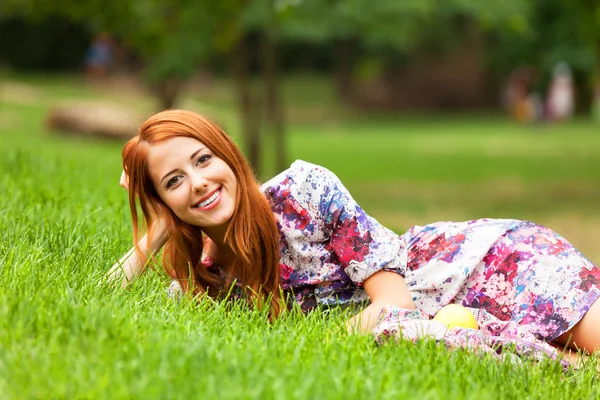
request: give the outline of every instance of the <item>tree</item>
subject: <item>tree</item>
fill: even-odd
[[[273,136],[275,155],[275,167],[279,172],[287,167],[286,146],[286,133],[283,100],[280,90],[281,86],[278,77],[278,48],[281,38],[279,26],[284,15],[276,9],[276,0],[254,0],[249,2],[242,16],[243,24],[247,28],[260,34],[260,49],[263,84],[263,90],[264,114],[266,118],[266,130]]]
[[[75,0],[63,0],[59,2],[47,2],[43,0],[8,0],[0,6],[0,16],[20,15],[33,20],[59,15],[91,26],[98,32],[107,32],[119,38],[128,47],[138,53],[142,60],[144,81],[157,98],[159,109],[173,108],[186,81],[194,74],[199,63],[215,53],[231,52],[232,70],[234,74],[239,105],[242,131],[251,164],[258,170],[260,155],[259,124],[260,114],[250,89],[247,40],[247,31],[242,17],[248,4],[246,0],[175,0],[168,2],[160,0],[140,0],[123,2],[118,0],[89,0],[82,2]]]
[[[381,60],[381,67],[379,73],[384,74],[389,65],[385,65],[388,59],[395,63],[400,59],[412,57],[417,51],[432,54],[439,54],[454,48],[473,30],[488,31],[525,29],[530,11],[530,0],[485,1],[467,0],[408,0],[398,1],[376,0],[291,0],[281,2],[291,16],[282,26],[282,33],[285,37],[310,42],[335,44],[335,50],[332,54],[339,90],[344,98],[348,98],[352,91],[352,71],[358,61],[353,53],[359,46],[361,53]]]
[[[494,47],[491,53],[491,60],[496,69],[505,74],[516,65],[526,64],[539,70],[542,77],[540,84],[544,85],[555,65],[560,62],[566,62],[573,68],[579,90],[580,108],[587,109],[591,103],[593,83],[600,77],[600,3],[594,0],[530,0],[531,11],[521,29],[494,32]]]
[[[168,2],[157,0],[122,1],[114,0],[87,0],[83,2],[72,0],[49,2],[42,0],[7,0],[3,10],[4,14],[21,15],[34,20],[59,15],[87,25],[97,32],[107,32],[121,39],[124,44],[138,53],[143,62],[143,76],[146,83],[157,97],[161,109],[173,107],[181,91],[183,83],[195,73],[198,63],[212,54],[224,35],[221,22],[230,13],[235,5],[236,0],[215,2],[208,0],[175,0]]]

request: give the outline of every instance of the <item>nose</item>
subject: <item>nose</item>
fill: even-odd
[[[197,193],[198,193],[202,192],[206,190],[208,186],[208,182],[206,178],[201,174],[197,173],[190,175],[191,188],[192,192]]]

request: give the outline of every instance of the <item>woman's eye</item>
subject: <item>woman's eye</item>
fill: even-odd
[[[205,154],[200,156],[197,161],[197,165],[201,165],[204,164],[209,161],[212,157],[213,156],[209,154]]]
[[[175,185],[179,180],[179,178],[180,177],[176,176],[174,177],[173,177],[167,181],[166,188],[168,189]]]

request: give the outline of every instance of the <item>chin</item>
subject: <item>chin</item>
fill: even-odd
[[[212,221],[210,225],[207,225],[207,227],[219,227],[228,225],[231,220],[231,217],[227,218],[225,218],[221,220]]]
[[[231,220],[231,215],[227,216],[217,216],[209,221],[202,221],[204,222],[196,221],[194,223],[195,225],[202,226],[208,228],[213,228],[228,225]]]

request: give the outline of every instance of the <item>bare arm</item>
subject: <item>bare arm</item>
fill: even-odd
[[[415,309],[414,302],[403,277],[397,273],[388,271],[378,271],[363,282],[363,287],[372,303],[361,312],[350,319],[347,325],[350,332],[363,333],[369,332],[375,327],[379,313],[385,305],[392,305],[403,308],[411,309]]]
[[[133,247],[118,262],[111,267],[107,274],[108,281],[117,282],[121,279],[121,286],[124,287],[141,275],[145,271],[147,263],[146,262],[151,256],[157,254],[167,241],[168,237],[161,220],[158,220],[153,230],[152,241],[148,244],[148,234],[144,235],[140,240],[138,244],[143,255],[147,256],[142,261]]]
[[[147,260],[158,253],[165,244],[168,238],[165,227],[161,219],[159,217],[155,222],[152,229],[152,242],[148,244],[148,233],[139,240],[138,245],[145,259],[141,261],[134,247],[127,252],[117,263],[113,265],[106,275],[107,280],[111,282],[117,282],[121,279],[121,286],[124,287],[138,277],[144,272],[147,265]],[[129,191],[129,180],[127,174],[123,171],[120,178],[120,184],[125,190]]]

